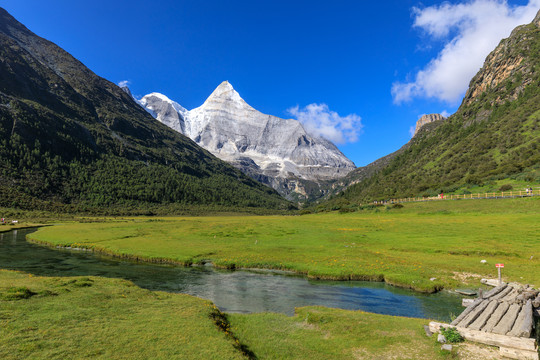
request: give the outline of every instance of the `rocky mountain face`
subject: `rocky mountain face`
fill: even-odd
[[[98,76],[58,46],[34,34],[0,7],[0,206],[65,211],[90,211],[135,213],[153,211],[165,213],[170,210],[177,212],[192,206],[202,206],[286,208],[289,204],[271,189],[252,180],[228,164],[218,159],[186,137],[155,120],[116,85]]]
[[[415,129],[413,136],[415,136],[424,125],[437,121],[443,121],[447,118],[439,114],[427,114],[422,116],[421,116],[419,120],[417,121]]]
[[[172,129],[182,134],[187,135],[185,131],[185,124],[184,119],[187,112],[181,105],[171,100],[164,95],[157,93],[152,93],[147,95],[140,100],[135,100],[143,107],[155,118]],[[128,88],[124,86],[125,91],[129,92]]]
[[[501,104],[508,100],[515,100],[522,93],[525,88],[533,82],[538,65],[539,60],[530,56],[531,46],[534,46],[535,34],[534,28],[540,27],[540,11],[531,24],[517,27],[507,39],[503,39],[497,48],[491,53],[487,57],[482,68],[474,77],[471,81],[469,88],[463,100],[463,104],[470,105],[478,101],[482,101],[482,96],[490,92],[495,95],[490,101],[490,105]]]
[[[532,23],[518,27],[489,54],[482,68],[472,79],[463,101],[457,112],[445,120],[439,116],[430,116],[419,120],[415,134],[412,139],[399,150],[382,158],[367,166],[355,170],[335,184],[334,194],[339,194],[325,204],[332,209],[341,206],[349,207],[362,202],[412,196],[432,196],[442,191],[446,193],[459,189],[494,183],[495,180],[512,178],[540,183],[540,153],[539,149],[540,127],[540,11]]]
[[[344,176],[355,168],[354,164],[341,153],[334,144],[323,138],[310,136],[299,121],[291,119],[283,119],[261,113],[246,103],[228,81],[221,83],[200,107],[187,111],[177,103],[158,93],[154,93],[144,96],[139,102],[160,121],[175,130],[187,136],[219,158],[232,164],[253,178],[271,186],[290,199],[306,198],[322,195],[324,183]]]

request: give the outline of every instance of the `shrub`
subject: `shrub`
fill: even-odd
[[[396,209],[400,209],[404,207],[404,205],[400,203],[394,203],[392,207]]]
[[[456,328],[449,327],[447,328],[441,328],[441,332],[445,337],[449,343],[457,343],[462,342],[465,340],[463,338],[456,329]]]
[[[506,184],[502,185],[499,189],[499,191],[504,192],[504,191],[508,191],[513,189],[513,186],[509,184]]]
[[[37,294],[26,287],[10,287],[4,294],[0,293],[0,299],[7,300],[16,300],[27,299]]]

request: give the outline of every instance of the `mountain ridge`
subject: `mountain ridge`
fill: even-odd
[[[263,114],[246,103],[228,81],[224,81],[214,90],[201,106],[188,111],[174,111],[173,103],[180,105],[163,95],[159,96],[154,93],[144,96],[139,102],[160,121],[187,136],[218,157],[232,164],[254,178],[271,186],[290,199],[301,196],[305,199],[314,194],[323,195],[325,182],[344,176],[355,168],[354,163],[345,157],[334,144],[323,138],[310,136],[300,122],[293,119],[283,119],[270,115]]]

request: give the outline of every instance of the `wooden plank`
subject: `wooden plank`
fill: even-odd
[[[512,304],[506,313],[496,326],[493,328],[492,332],[496,334],[501,334],[503,335],[508,333],[512,328],[521,309],[521,305],[517,304]]]
[[[499,299],[502,301],[506,301],[510,303],[514,303],[516,300],[519,293],[517,289],[514,289],[505,296]]]
[[[507,285],[508,284],[504,283],[501,285],[497,286],[494,288],[485,293],[483,297],[486,298],[488,298],[495,295],[499,293],[507,287]]]
[[[511,330],[507,333],[510,336],[518,336],[519,338],[518,332],[525,319],[526,311],[527,306],[522,306],[520,311]],[[530,316],[531,314],[532,316],[532,310],[531,312]]]
[[[455,325],[462,327],[467,327],[479,317],[486,308],[490,302],[489,300],[484,300],[479,305],[458,323]]]
[[[473,341],[489,345],[523,350],[534,351],[538,350],[536,339],[530,338],[521,338],[478,331],[460,327],[456,327],[456,329],[466,340]],[[437,322],[430,322],[429,327],[432,332],[439,332],[441,327],[452,327],[451,325]]]
[[[506,287],[506,288],[497,294],[492,297],[492,299],[500,299],[504,297],[513,290],[513,287],[509,286]]]
[[[473,303],[462,312],[457,318],[452,321],[451,325],[455,325],[457,324],[478,306],[484,300],[480,299],[476,299]]]
[[[470,324],[469,329],[474,330],[480,330],[487,322],[490,317],[497,307],[498,305],[498,301],[496,300],[491,300],[488,305],[482,313],[474,322]]]
[[[523,307],[513,328],[509,335],[513,336],[522,337],[526,337],[526,338],[530,337],[532,332],[533,326],[533,314],[532,301],[529,299]]]
[[[500,355],[504,357],[512,359],[525,360],[539,360],[538,352],[536,351],[530,351],[524,350],[505,347],[500,347],[499,350]]]
[[[482,329],[482,331],[488,332],[492,332],[493,328],[497,325],[500,320],[505,314],[509,308],[509,304],[505,302],[506,303],[500,303],[485,325]]]

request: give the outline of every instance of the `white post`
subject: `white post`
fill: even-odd
[[[501,267],[498,267],[498,284],[500,285],[502,284],[501,273]]]

